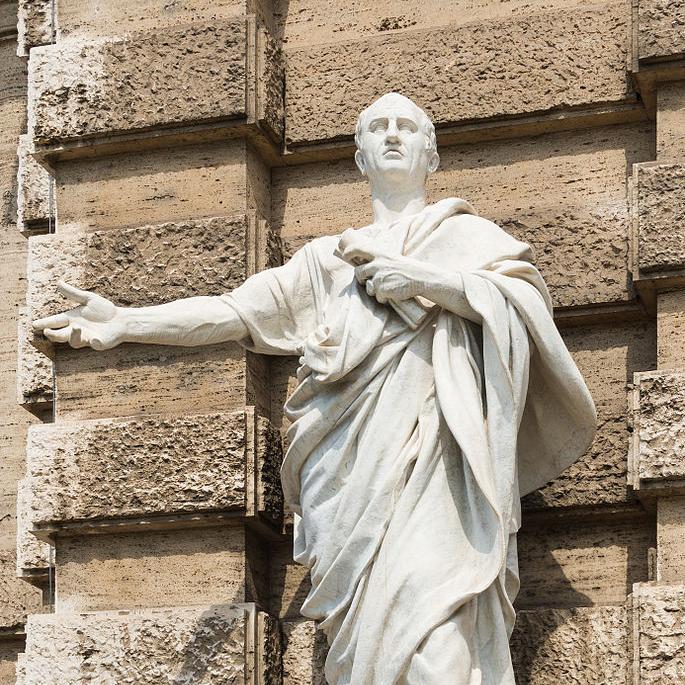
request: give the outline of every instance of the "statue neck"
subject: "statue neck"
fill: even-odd
[[[426,195],[424,186],[413,188],[384,188],[371,187],[371,194],[374,225],[381,226],[386,226],[404,217],[414,215],[424,209],[426,205]]]

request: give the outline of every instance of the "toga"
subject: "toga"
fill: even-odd
[[[310,568],[312,588],[301,610],[325,631],[330,646],[325,669],[328,685],[514,685],[508,641],[516,618],[512,604],[518,590],[516,533],[520,525],[520,497],[554,478],[585,451],[594,436],[596,417],[592,399],[554,324],[550,298],[527,245],[511,237],[495,224],[472,214],[463,200],[445,199],[375,235],[372,227],[357,229],[397,252],[462,274],[465,299],[483,321],[477,324],[438,306],[430,307],[417,327],[409,326],[389,304],[380,304],[355,281],[353,268],[335,254],[340,236],[320,237],[302,247],[284,266],[259,273],[222,299],[239,314],[250,334],[241,344],[258,353],[300,356],[299,384],[286,404],[288,450],[281,470],[286,503],[295,513],[294,559]]]

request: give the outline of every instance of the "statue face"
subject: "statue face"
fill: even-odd
[[[370,108],[364,113],[360,141],[360,148],[356,155],[356,162],[363,174],[367,174],[371,182],[382,177],[384,181],[393,181],[398,183],[417,182],[423,184],[428,173],[433,170],[425,134],[421,126],[420,113],[408,103],[399,99],[388,100]]]

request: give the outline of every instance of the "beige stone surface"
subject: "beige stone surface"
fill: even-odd
[[[603,605],[623,605],[635,582],[648,581],[648,549],[657,545],[652,521],[646,517],[634,520],[613,522],[605,517],[570,525],[549,521],[528,526],[526,519],[518,537],[519,565],[521,588],[516,603],[519,608],[544,607],[573,607]]]
[[[638,263],[640,274],[681,269],[685,263],[685,233],[679,229],[685,221],[685,166],[677,163],[670,164],[652,164],[638,165],[635,172],[637,185]]]
[[[629,647],[630,623],[625,607],[594,607],[569,609],[542,609],[519,612],[511,644],[518,685],[633,685],[631,674],[632,664]]]
[[[685,580],[685,538],[683,534],[685,527],[685,497],[660,497],[657,501],[657,573],[656,580],[669,582]]]
[[[207,145],[196,145],[167,149],[139,151],[100,158],[60,162],[56,168],[58,215],[58,231],[118,228],[201,219],[236,214],[255,213],[265,219],[270,219],[269,183],[271,174],[245,141],[226,141]]]
[[[42,611],[41,591],[17,577],[16,568],[16,556],[14,550],[0,550],[0,632],[16,630],[21,630],[26,620],[27,614]]]
[[[86,678],[99,683],[134,683],[138,685],[177,685],[182,682],[197,685],[217,685],[225,683],[247,684],[249,670],[254,667],[255,610],[248,612],[245,607],[215,604],[189,608],[51,615],[31,618],[28,626],[26,652],[19,665],[18,685],[76,685]]]
[[[51,358],[44,353],[50,349],[44,345],[40,351],[33,343],[35,339],[34,332],[30,324],[28,309],[24,306],[19,313],[17,340],[17,361],[16,376],[17,402],[29,408],[44,407],[48,410],[53,398],[53,363]]]
[[[325,659],[328,647],[325,635],[321,631],[317,631],[315,621],[301,620],[299,621],[286,621],[282,622],[283,648],[283,685],[326,685],[324,670]]]
[[[168,607],[217,603],[226,604],[247,601],[246,586],[245,532],[241,525],[210,528],[69,536],[60,536],[57,545],[55,586],[56,590],[55,607],[57,612],[88,611],[153,607]]]
[[[628,469],[627,457],[630,444],[631,413],[632,399],[630,382],[634,373],[656,367],[656,332],[654,326],[648,323],[611,324],[563,329],[562,335],[582,373],[597,407],[598,419],[598,431],[590,449],[555,481],[523,499],[524,507],[531,509],[554,507],[591,506],[627,503],[633,499],[632,491],[628,487],[627,473]]]
[[[653,372],[639,373],[635,375],[635,403],[633,445],[634,482],[639,486],[644,483],[663,486],[685,480],[685,461],[683,455],[685,448],[685,374],[681,372]]]
[[[30,517],[31,524],[64,523],[96,519],[145,518],[150,516],[219,511],[236,511],[250,514],[267,506],[273,518],[278,519],[280,506],[278,476],[280,463],[278,447],[268,443],[279,438],[260,421],[256,427],[252,410],[230,413],[198,414],[179,416],[161,416],[51,424],[31,427],[27,448],[27,464]],[[257,487],[258,473],[263,487]]]
[[[18,173],[17,184],[18,188],[17,203],[17,222],[20,230],[25,230],[37,227],[43,228],[49,225],[51,217],[54,213],[51,197],[52,189],[51,176],[44,166],[38,163],[32,154],[33,147],[29,135],[22,135],[19,140],[18,155]]]
[[[668,161],[681,161],[685,156],[685,137],[682,133],[685,129],[685,81],[659,84],[657,92],[657,160],[661,162]]]
[[[16,502],[17,530],[16,552],[17,556],[16,566],[18,577],[29,577],[37,573],[44,574],[50,565],[54,563],[54,552],[52,552],[49,544],[38,539],[31,531],[32,524],[31,517],[31,495],[27,479],[23,478],[17,483],[17,498]]]
[[[683,343],[685,336],[685,289],[671,292],[661,292],[657,294],[657,342],[658,362],[657,367],[661,370],[675,370],[685,368],[685,347]]]
[[[675,57],[685,53],[685,7],[680,0],[638,0],[638,55],[640,59],[648,60],[667,57]]]
[[[476,22],[462,26],[399,32],[371,39],[288,50],[286,66],[286,140],[291,146],[353,135],[357,113],[384,91],[399,90],[422,106],[438,126],[476,120],[520,115],[552,109],[585,106],[596,103],[623,102],[632,97],[626,71],[626,36],[628,15],[624,2],[602,3],[593,6]]]
[[[23,639],[18,639],[14,640],[0,640],[0,685],[16,685],[16,663],[18,654],[24,650],[24,643]]]
[[[641,685],[662,685],[683,682],[685,678],[685,655],[683,651],[683,645],[685,641],[685,586],[681,584],[642,584],[635,587],[635,619],[637,682]]]
[[[301,606],[310,590],[311,586],[308,568],[293,561],[293,546],[291,538],[287,538],[283,541],[271,544],[269,560],[270,591],[269,612],[284,619],[297,621],[302,619],[300,612]]]
[[[18,30],[17,51],[19,55],[28,55],[32,47],[51,43],[53,38],[52,0],[18,0],[18,7],[17,26]]]
[[[519,238],[531,242],[537,261],[557,306],[567,306],[626,301],[632,297],[627,268],[630,225],[627,180],[633,163],[653,159],[653,127],[642,125],[626,125],[503,141],[496,141],[440,148],[441,164],[438,172],[428,179],[429,197],[433,201],[452,195],[468,199],[483,216],[494,221]],[[288,254],[312,237],[343,232],[347,227],[368,225],[371,216],[367,184],[350,159],[273,169],[273,220],[274,230],[280,230]]]

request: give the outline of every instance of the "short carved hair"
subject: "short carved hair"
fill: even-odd
[[[355,143],[358,150],[362,150],[361,140],[364,121],[372,111],[378,108],[389,101],[399,101],[406,105],[407,104],[414,110],[417,116],[419,127],[423,130],[426,141],[426,148],[430,154],[437,153],[437,143],[434,125],[424,110],[417,105],[410,99],[396,92],[389,92],[376,100],[369,106],[362,111],[358,117],[355,132]]]

